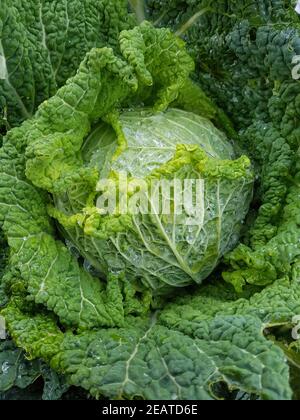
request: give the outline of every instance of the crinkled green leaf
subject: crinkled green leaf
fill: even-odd
[[[66,374],[69,383],[83,387],[97,397],[101,395],[114,398],[139,396],[148,399],[215,399],[211,385],[223,381],[232,389],[237,389],[258,395],[264,399],[291,399],[288,369],[284,353],[274,344],[263,337],[263,325],[257,315],[261,310],[265,310],[265,318],[272,316],[273,306],[269,311],[260,305],[260,294],[253,296],[253,304],[257,303],[256,311],[249,311],[249,315],[238,314],[238,310],[227,315],[222,309],[220,316],[205,314],[206,307],[220,304],[217,299],[203,297],[203,316],[200,308],[194,310],[193,317],[189,320],[191,312],[184,314],[177,312],[179,308],[187,309],[184,305],[167,309],[160,314],[157,321],[154,315],[150,322],[129,318],[125,328],[88,331],[75,336],[71,333],[61,334],[49,318],[49,330],[56,345],[49,347],[46,356],[53,368]],[[46,349],[43,336],[32,335],[32,328],[35,323],[40,324],[40,319],[23,314],[15,307],[10,306],[4,311],[10,330],[14,332],[14,338],[19,346],[25,347],[32,357],[36,356],[41,357]],[[274,293],[282,307],[286,303],[285,298],[280,299],[280,286]],[[47,322],[45,317],[44,329],[47,330]],[[227,302],[234,308],[235,302]],[[286,318],[280,322],[289,322]]]
[[[206,321],[214,317],[242,315],[258,318],[266,328],[279,325],[291,324],[292,318],[300,312],[300,289],[298,280],[291,283],[287,278],[279,280],[259,293],[255,293],[251,298],[239,298],[224,300],[222,293],[225,286],[221,284],[213,286],[206,286],[193,295],[189,294],[183,297],[177,299],[164,309],[161,319],[171,327],[175,327],[184,332],[191,333],[202,321]]]
[[[25,390],[35,383],[37,379],[42,378],[44,382],[43,388],[43,392],[41,396],[43,400],[55,400],[60,399],[69,388],[64,377],[55,372],[43,362],[37,359],[33,360],[28,360],[24,352],[21,348],[17,348],[13,342],[7,339],[6,341],[0,342],[0,397],[11,399],[14,394],[16,399],[18,399],[18,394],[22,400],[22,395],[27,395]],[[24,390],[23,392],[19,390]]]
[[[5,269],[8,261],[8,249],[7,244],[3,236],[3,234],[0,230],[0,308],[4,306],[7,302],[8,297],[6,292],[5,283],[3,277],[5,273]]]
[[[7,340],[0,343],[0,392],[4,392],[15,386],[16,387],[23,389],[27,387],[35,381],[40,375],[40,366],[38,360],[30,361],[26,360],[23,350],[15,347],[14,342]]]
[[[12,251],[11,264],[21,277],[26,282],[28,291],[36,303],[42,303],[59,315],[66,325],[84,326],[101,324],[114,325],[111,317],[112,313],[119,321],[122,316],[117,304],[119,298],[118,284],[112,284],[108,291],[108,300],[107,309],[104,309],[103,300],[106,300],[106,293],[100,282],[96,281],[86,272],[79,268],[77,261],[70,255],[61,242],[55,240],[51,224],[48,219],[44,198],[23,176],[20,165],[18,174],[15,170],[21,163],[14,147],[10,144],[5,148],[0,151],[3,164],[1,169],[4,173],[0,183],[1,206],[2,210],[0,218],[4,221],[3,228],[8,238],[8,242]],[[14,169],[6,169],[15,161]],[[19,226],[15,224],[14,220],[19,220]],[[112,297],[114,305],[108,303]]]
[[[27,0],[3,0],[1,4],[0,23],[0,117],[6,115],[9,125],[13,126],[33,115],[38,105],[56,92],[59,87],[63,85],[70,76],[74,75],[82,59],[91,48],[107,45],[116,46],[120,32],[134,25],[134,19],[127,13],[127,1],[123,0],[110,1],[106,0],[88,0],[80,1],[76,0],[60,1],[41,0],[37,1]]]
[[[103,330],[95,332],[86,332],[75,336],[71,333],[64,336],[60,343],[60,349],[52,347],[50,358],[52,366],[57,370],[65,372],[71,384],[84,387],[96,396],[103,395],[111,397],[131,397],[139,395],[145,398],[168,398],[207,399],[214,398],[212,383],[224,382],[232,389],[239,389],[250,394],[255,394],[264,399],[290,399],[289,375],[286,356],[275,344],[263,337],[263,329],[278,325],[292,326],[292,319],[300,310],[299,265],[294,268],[294,278],[292,282],[287,279],[283,279],[266,288],[263,292],[256,293],[249,299],[238,299],[236,294],[229,291],[224,284],[219,284],[202,287],[196,295],[184,295],[168,305],[165,309],[149,322],[131,318],[127,320],[126,328]],[[15,331],[15,340],[24,348],[23,337],[30,337],[33,323],[39,321],[22,314],[14,308],[8,308],[5,312],[10,328]],[[42,356],[43,341],[34,336],[33,351]],[[57,328],[56,332],[51,325],[55,340],[62,336]],[[30,340],[26,342],[27,350],[31,352]],[[27,322],[29,327],[24,335],[22,332]]]
[[[44,364],[41,367],[41,372],[44,382],[42,398],[44,400],[57,400],[61,398],[68,390],[69,386],[64,376],[59,375],[49,367]]]

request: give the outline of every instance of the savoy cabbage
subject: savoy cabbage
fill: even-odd
[[[118,0],[50,1],[5,1],[0,13],[0,98],[3,145],[0,151],[0,249],[0,306],[11,338],[0,345],[0,392],[13,387],[23,388],[43,376],[45,384],[44,398],[59,398],[71,384],[84,389],[95,398],[196,399],[216,399],[236,390],[263,399],[292,399],[299,365],[299,344],[292,330],[295,317],[300,314],[299,215],[299,81],[293,77],[295,60],[300,54],[299,16],[294,3],[281,0],[229,1],[193,0],[149,0],[145,2]],[[188,207],[178,216],[173,202],[160,187],[158,195],[164,204],[169,200],[170,214],[122,212],[120,186],[113,213],[105,215],[99,180],[105,179],[108,200],[124,171],[133,186],[140,179],[147,188],[154,181],[200,180],[200,190],[193,188],[192,200],[200,209],[196,223],[189,223],[194,212]],[[220,384],[229,390],[222,395],[217,391]],[[136,191],[125,191],[127,200]],[[53,394],[46,391],[50,381]]]
[[[135,179],[142,179],[147,187],[157,190],[157,204],[153,194],[144,195],[143,210],[137,204],[136,212],[122,216],[119,209],[112,215],[102,215],[98,222],[93,209],[87,210],[88,201],[95,188],[86,188],[78,195],[78,180],[62,191],[54,194],[55,208],[51,212],[65,227],[65,234],[91,264],[103,274],[121,273],[129,284],[138,283],[138,291],[149,289],[156,294],[166,294],[176,288],[195,283],[200,284],[214,269],[222,256],[234,248],[238,240],[241,224],[248,210],[252,195],[253,177],[248,159],[244,157],[234,161],[235,154],[233,148],[226,138],[206,119],[180,110],[170,109],[163,113],[154,114],[146,110],[123,112],[118,119],[126,140],[126,147],[114,160],[114,155],[118,148],[118,139],[113,129],[101,124],[92,131],[82,148],[83,159],[90,169],[98,168],[102,180],[109,176],[111,181],[122,173],[126,173],[132,186]],[[167,181],[182,181],[182,190],[189,191],[187,180],[195,182],[198,178],[199,184],[194,186],[195,192],[191,196],[191,202],[186,204],[182,212],[168,214],[168,206],[176,206],[174,197],[166,191]],[[82,220],[80,213],[89,211],[92,216],[79,225],[77,220]],[[134,197],[128,197],[128,213],[132,204]],[[163,202],[164,206],[163,212],[154,210]],[[38,159],[34,165],[39,169],[40,163]],[[194,212],[193,200],[198,211]],[[142,201],[141,191],[137,197]],[[60,162],[55,158],[55,166]]]

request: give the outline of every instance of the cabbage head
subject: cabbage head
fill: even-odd
[[[55,208],[54,213],[64,227],[64,234],[85,258],[88,263],[100,273],[106,275],[110,273],[124,276],[137,289],[150,289],[157,294],[164,294],[172,288],[186,286],[194,282],[200,284],[215,268],[223,255],[234,248],[238,242],[241,225],[247,213],[252,195],[252,178],[249,161],[245,156],[235,160],[236,154],[232,145],[222,133],[206,118],[178,109],[170,109],[165,112],[155,113],[149,109],[131,109],[123,112],[112,125],[102,122],[94,126],[82,147],[83,166],[90,168],[91,173],[96,169],[100,175],[96,191],[88,191],[80,182],[62,194],[55,194]],[[68,226],[75,213],[80,224]],[[86,218],[82,225],[83,213]]]

